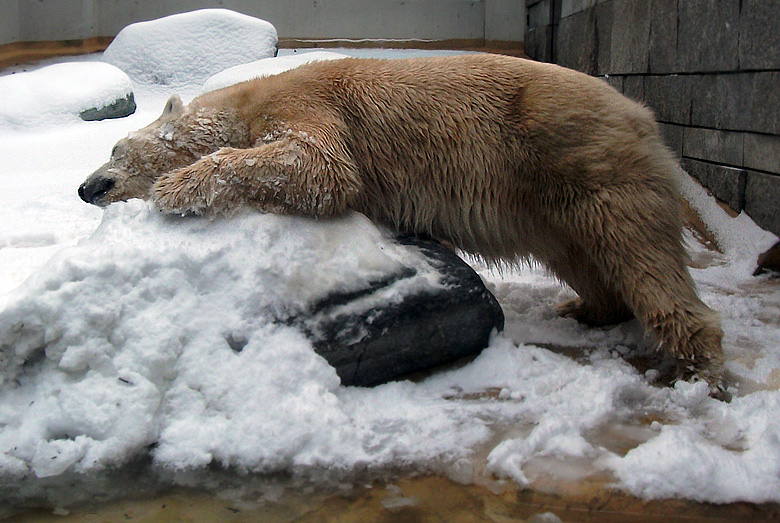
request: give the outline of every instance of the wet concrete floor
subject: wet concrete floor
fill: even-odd
[[[780,521],[780,505],[739,503],[724,505],[704,504],[681,500],[644,501],[604,487],[599,481],[581,483],[565,492],[553,494],[531,489],[519,490],[509,484],[489,486],[462,485],[440,476],[423,476],[400,479],[390,484],[366,486],[329,494],[283,489],[277,499],[258,502],[247,500],[238,501],[225,495],[216,496],[202,491],[175,489],[152,498],[120,500],[97,506],[87,506],[65,510],[31,510],[14,517],[14,521],[24,522],[55,521],[64,523],[79,522],[116,522],[120,521],[152,523],[173,522],[389,522],[605,522],[645,522],[649,523],[742,521],[749,522]]]

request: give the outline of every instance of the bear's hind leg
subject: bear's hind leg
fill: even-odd
[[[560,304],[558,308],[559,315],[572,318],[582,323],[593,326],[613,325],[627,321],[633,318],[633,313],[616,291],[607,286],[599,269],[593,263],[583,249],[571,245],[563,248],[557,253],[546,256],[543,261],[549,270],[558,278],[569,285],[579,296]]]
[[[580,230],[591,258],[607,281],[614,286],[659,345],[661,349],[678,360],[682,378],[698,377],[707,381],[715,389],[721,385],[723,358],[721,346],[722,332],[717,315],[699,299],[686,265],[687,257],[681,239],[681,225],[677,210],[680,203],[670,188],[657,187],[655,191],[646,186],[632,192],[630,198],[621,199],[620,194],[612,196],[601,194],[599,199],[584,207]]]

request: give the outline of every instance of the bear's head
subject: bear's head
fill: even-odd
[[[226,130],[225,115],[219,114],[194,102],[185,107],[180,98],[174,94],[167,102],[162,114],[156,121],[120,140],[113,148],[110,160],[92,173],[79,188],[78,193],[83,201],[100,206],[105,206],[113,202],[136,198],[147,199],[150,195],[154,182],[162,175],[175,169],[190,165],[202,157],[230,144],[235,138],[234,133]]]

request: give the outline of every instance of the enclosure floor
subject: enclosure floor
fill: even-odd
[[[706,504],[680,500],[645,501],[606,488],[596,482],[580,484],[563,494],[550,494],[533,490],[500,489],[458,484],[443,477],[428,476],[401,479],[392,484],[354,489],[335,495],[293,492],[283,494],[278,500],[258,503],[247,501],[235,502],[202,492],[182,489],[172,491],[151,499],[123,500],[99,506],[85,507],[70,511],[32,511],[16,516],[15,521],[23,522],[56,521],[64,523],[87,521],[96,522],[122,521],[152,523],[174,521],[222,522],[366,522],[483,522],[554,521],[540,516],[550,512],[565,522],[633,522],[651,523],[745,521],[758,522],[780,521],[780,506],[773,504],[760,505],[744,503],[722,505]]]

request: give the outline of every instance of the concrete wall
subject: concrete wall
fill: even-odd
[[[530,56],[601,76],[624,94],[645,102],[656,112],[669,146],[677,153],[684,168],[736,211],[746,211],[760,226],[780,235],[780,0],[527,0],[529,27],[525,40],[525,50]]]
[[[175,13],[208,7],[223,7],[267,20],[276,26],[280,38],[299,39],[363,39],[493,40],[521,42],[525,31],[525,6],[521,0],[211,0],[0,0],[0,44],[15,42],[83,39],[98,36],[113,36],[127,24],[153,19]]]

